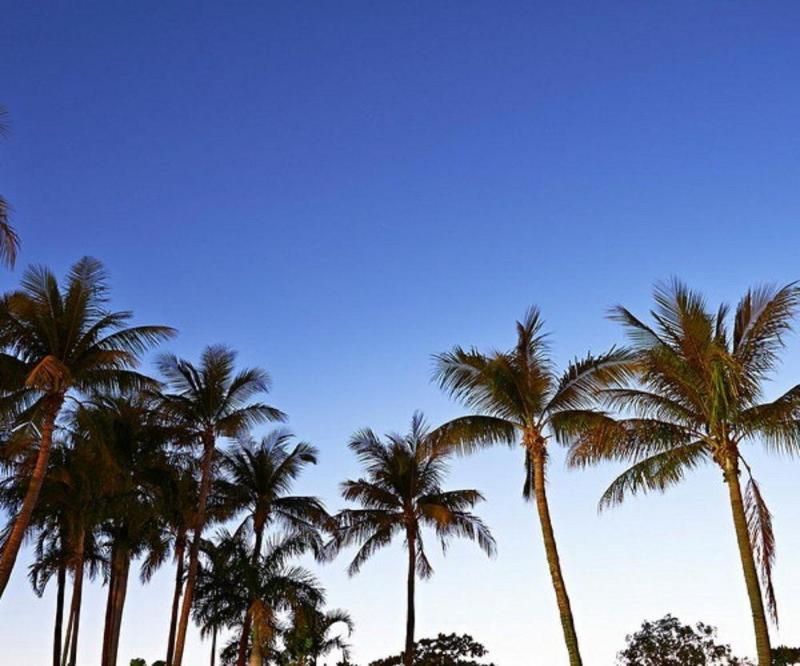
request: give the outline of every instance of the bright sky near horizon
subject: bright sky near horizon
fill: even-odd
[[[7,2],[0,30],[0,103],[11,113],[11,135],[0,144],[0,191],[11,202],[24,245],[20,264],[47,263],[61,274],[81,254],[102,258],[111,273],[116,307],[134,309],[138,322],[173,324],[182,333],[168,348],[192,359],[206,343],[226,342],[240,351],[241,363],[266,367],[275,379],[271,402],[290,414],[293,431],[321,448],[321,462],[298,486],[338,509],[337,483],[359,472],[345,445],[354,429],[403,430],[418,407],[434,424],[462,412],[430,384],[430,354],[461,344],[504,348],[512,343],[514,321],[533,302],[544,310],[559,363],[620,341],[620,332],[603,314],[617,301],[644,313],[654,281],[676,275],[718,300],[734,301],[749,285],[800,278],[800,4],[793,2],[346,2],[136,3]],[[567,472],[556,449],[549,481],[554,521],[587,666],[605,666],[643,619],[670,613],[715,624],[740,654],[754,653],[749,613],[721,477],[709,468],[663,496],[642,497],[598,517],[595,503],[616,469]],[[462,630],[485,642],[498,666],[548,666],[567,663],[533,507],[522,502],[520,453],[497,450],[454,463],[450,486],[480,488],[489,500],[479,508],[498,540],[499,556],[488,561],[473,544],[455,543],[446,558],[434,556],[435,576],[418,588],[418,636]],[[345,558],[314,569],[328,590],[329,605],[352,611],[357,663],[400,651],[404,626],[404,558],[400,541],[347,580]],[[800,645],[800,462],[750,455],[774,514],[778,548],[776,584],[782,619],[776,642]],[[25,579],[26,553],[0,606],[1,663],[36,666],[49,663],[54,591],[37,600]],[[133,657],[164,658],[172,566],[130,591],[120,643],[121,665]],[[80,643],[82,665],[98,662],[105,590],[96,582],[87,594]],[[800,337],[793,337],[771,394],[800,378]],[[187,649],[187,665],[205,663],[209,646],[194,633]],[[0,272],[3,290],[15,283],[20,269]]]

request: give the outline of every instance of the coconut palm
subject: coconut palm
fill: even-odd
[[[195,616],[208,633],[224,625],[233,628],[240,627],[245,614],[251,615],[249,640],[250,646],[248,664],[252,666],[263,666],[266,657],[282,629],[280,617],[283,613],[296,614],[300,609],[324,604],[324,593],[315,578],[304,569],[290,564],[292,560],[310,551],[312,545],[303,534],[286,535],[265,540],[262,554],[254,560],[252,547],[245,535],[240,532],[230,534],[223,530],[217,536],[216,543],[210,544],[204,541],[203,550],[204,555],[195,603]]]
[[[599,356],[590,355],[571,364],[560,377],[555,373],[539,309],[531,308],[521,322],[517,322],[517,341],[515,347],[505,352],[496,351],[486,354],[475,349],[454,348],[450,351],[436,356],[435,378],[443,389],[478,413],[455,419],[441,427],[433,434],[443,443],[466,453],[482,446],[519,441],[524,451],[525,474],[523,492],[525,498],[534,500],[537,508],[546,555],[571,666],[578,666],[582,663],[573,615],[561,565],[551,518],[545,483],[549,440],[566,423],[583,416],[589,410],[592,398],[597,388],[627,372],[627,353],[622,350],[614,350]]]
[[[625,327],[637,363],[636,379],[602,391],[610,409],[622,409],[626,418],[594,417],[572,432],[575,440],[571,456],[574,465],[584,465],[608,458],[634,463],[605,491],[600,506],[614,505],[638,491],[664,490],[680,482],[695,466],[713,462],[718,466],[728,490],[734,527],[754,624],[759,666],[770,665],[770,639],[757,566],[758,560],[764,592],[773,617],[778,618],[770,572],[775,554],[770,514],[743,454],[746,446],[761,442],[770,452],[800,452],[800,385],[795,386],[773,401],[764,401],[764,385],[778,365],[780,352],[800,302],[800,294],[795,286],[750,289],[741,299],[732,318],[726,305],[710,312],[703,297],[678,281],[656,286],[650,326],[623,307],[615,307],[611,316]],[[740,477],[744,471],[749,479],[743,494]]]
[[[268,392],[270,386],[269,375],[257,367],[235,372],[235,352],[223,346],[210,346],[203,351],[199,366],[171,355],[163,355],[158,362],[159,369],[167,384],[167,391],[161,395],[162,408],[202,447],[197,511],[189,553],[188,568],[171,666],[181,666],[197,573],[199,548],[206,521],[207,503],[212,484],[217,437],[237,437],[253,426],[268,421],[284,420],[285,416],[282,412],[263,403],[250,401],[255,395]]]
[[[173,455],[158,488],[158,499],[160,506],[160,512],[164,520],[171,539],[171,548],[176,565],[168,637],[166,664],[172,664],[173,653],[181,598],[185,575],[186,553],[190,531],[195,522],[198,499],[197,463],[186,456]]]
[[[352,633],[354,625],[349,613],[341,609],[323,610],[316,607],[308,607],[295,612],[290,628],[282,634],[283,649],[275,655],[275,662],[281,666],[317,666],[318,660],[336,650],[340,651],[344,660],[349,659],[349,647],[342,634],[334,632],[341,624],[348,637]]]
[[[23,275],[20,290],[4,295],[0,302],[0,373],[4,380],[0,401],[0,412],[21,424],[28,424],[39,433],[36,461],[31,473],[26,495],[3,547],[0,557],[0,596],[5,590],[38,499],[48,464],[54,429],[65,399],[73,393],[87,393],[98,390],[142,389],[154,387],[154,381],[134,370],[142,354],[154,345],[172,336],[175,330],[162,326],[126,326],[133,314],[125,311],[114,312],[107,308],[108,284],[103,265],[95,259],[85,258],[77,262],[68,273],[65,284],[61,286],[49,268],[31,267]]]
[[[34,561],[30,568],[30,578],[35,592],[41,596],[52,574],[57,576],[57,607],[54,635],[53,666],[74,666],[77,662],[77,650],[80,627],[83,585],[86,569],[93,578],[102,562],[94,538],[94,531],[100,518],[99,503],[104,484],[102,477],[96,474],[95,457],[85,446],[64,444],[55,449],[49,460],[48,469],[37,505],[32,516],[29,532],[35,541]],[[22,452],[24,457],[0,488],[0,501],[11,512],[16,511],[24,499],[30,479],[29,469],[36,452],[25,448]],[[66,635],[63,637],[63,609],[67,573],[71,573],[73,580]]]
[[[348,569],[349,575],[355,575],[366,561],[379,549],[389,545],[396,535],[405,537],[408,559],[407,584],[407,610],[404,663],[409,666],[413,663],[415,616],[415,577],[429,578],[433,570],[425,552],[422,527],[433,528],[444,550],[453,537],[462,537],[474,540],[490,557],[495,551],[495,543],[487,526],[469,510],[484,498],[477,490],[443,490],[442,485],[448,470],[447,464],[448,450],[435,445],[420,413],[412,417],[410,432],[405,435],[389,434],[383,442],[370,428],[354,433],[349,445],[363,466],[366,477],[342,483],[342,495],[346,500],[359,503],[364,508],[343,510],[338,515],[339,528],[333,545],[339,549],[356,543],[359,548]]]
[[[0,263],[10,267],[14,266],[19,248],[19,237],[10,222],[9,207],[6,200],[0,195]],[[8,131],[7,117],[7,113],[4,107],[0,106],[0,138],[6,135]]]
[[[102,666],[115,666],[116,660],[131,563],[143,555],[142,580],[146,582],[168,553],[165,522],[158,499],[157,490],[169,460],[167,448],[171,442],[171,430],[164,425],[160,414],[153,409],[152,401],[141,395],[130,397],[96,396],[91,403],[78,409],[75,418],[76,437],[85,439],[94,453],[94,472],[104,479],[104,492],[101,498],[102,519],[98,527],[98,537],[106,554],[108,588],[102,658]]]
[[[290,495],[293,484],[305,468],[317,462],[317,449],[303,441],[290,449],[292,434],[285,430],[274,430],[257,443],[250,439],[241,440],[235,449],[224,456],[222,466],[225,473],[220,487],[233,506],[245,510],[246,514],[239,530],[251,529],[254,536],[253,561],[260,557],[265,529],[271,524],[306,536],[317,553],[321,553],[323,544],[318,529],[331,527],[331,519],[320,500],[315,497]],[[237,662],[238,666],[245,666],[251,616],[247,614],[244,620]]]

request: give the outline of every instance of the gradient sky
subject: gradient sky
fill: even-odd
[[[193,359],[204,344],[225,342],[240,350],[241,362],[267,367],[275,380],[272,402],[290,414],[292,429],[322,449],[321,463],[299,485],[338,509],[337,483],[359,471],[345,444],[351,432],[367,424],[382,432],[404,428],[417,407],[435,424],[462,412],[430,384],[430,355],[457,343],[504,348],[513,342],[513,322],[534,302],[545,312],[558,362],[620,341],[619,330],[603,316],[611,303],[645,311],[654,281],[677,274],[714,300],[734,301],[750,284],[800,278],[800,47],[800,4],[793,2],[346,2],[183,3],[57,2],[4,3],[0,33],[0,101],[12,114],[12,134],[0,147],[0,182],[24,241],[21,264],[46,263],[61,273],[82,254],[104,259],[112,275],[115,306],[134,309],[139,322],[172,324],[182,333],[168,348]],[[567,472],[561,451],[554,451],[550,481],[552,510],[587,666],[606,666],[641,620],[673,612],[686,621],[710,621],[740,653],[754,653],[749,615],[722,478],[708,468],[665,496],[644,497],[598,517],[595,503],[616,469]],[[451,487],[479,487],[489,501],[479,509],[498,537],[499,557],[490,561],[468,542],[434,558],[436,576],[418,587],[418,636],[464,630],[486,643],[499,666],[561,665],[565,655],[533,507],[521,501],[521,454],[497,449],[454,464]],[[333,605],[350,609],[357,624],[354,655],[360,663],[400,650],[404,626],[404,558],[399,541],[348,581],[344,558],[316,569]],[[774,641],[800,645],[800,529],[799,463],[752,454],[751,459],[772,508],[778,542],[777,587],[783,620]],[[25,554],[0,609],[3,664],[48,664],[55,594],[35,599],[24,576]],[[169,566],[147,587],[132,584],[122,629],[120,661],[163,658],[173,571]],[[84,604],[80,663],[98,661],[105,590],[94,584]],[[800,375],[800,340],[794,338],[771,395]],[[186,664],[205,663],[208,645],[191,635]],[[1,273],[4,290],[18,276]]]

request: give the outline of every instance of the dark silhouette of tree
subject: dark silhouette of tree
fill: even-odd
[[[637,632],[626,637],[626,648],[617,655],[617,666],[751,666],[751,661],[733,656],[730,645],[717,643],[717,630],[712,626],[699,622],[695,625],[684,625],[676,618],[669,614],[656,621],[645,621]]]

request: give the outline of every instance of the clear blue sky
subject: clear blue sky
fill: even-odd
[[[800,45],[800,5],[794,2],[346,2],[258,3],[5,3],[1,14],[0,101],[11,113],[14,131],[0,147],[0,182],[24,241],[21,264],[46,262],[60,272],[84,253],[103,258],[112,273],[116,306],[135,309],[138,321],[176,325],[182,333],[170,349],[193,358],[205,343],[226,342],[241,350],[241,362],[266,366],[275,378],[274,403],[290,413],[295,431],[322,449],[322,462],[301,486],[338,508],[337,483],[358,470],[344,446],[351,431],[367,424],[381,431],[404,428],[417,407],[435,423],[460,412],[429,384],[430,354],[460,343],[504,347],[512,342],[514,320],[533,302],[544,308],[559,362],[619,340],[617,329],[602,315],[616,301],[644,310],[653,280],[678,275],[716,299],[733,300],[750,284],[800,278]],[[747,605],[721,479],[709,469],[668,495],[642,499],[598,518],[594,504],[615,469],[567,473],[557,452],[550,479],[553,513],[588,666],[605,666],[640,620],[670,612],[716,624],[740,652],[753,652]],[[532,506],[522,504],[519,454],[497,450],[455,465],[452,484],[484,489],[489,501],[481,510],[499,540],[500,557],[489,562],[471,545],[456,545],[419,592],[418,634],[466,630],[487,644],[499,666],[564,664],[563,648]],[[399,542],[349,582],[343,559],[318,570],[332,605],[349,608],[356,619],[355,655],[360,662],[399,650],[402,641],[404,560]],[[800,464],[752,456],[774,514],[778,545],[777,585],[783,620],[779,640],[800,645],[800,511],[796,486]],[[54,603],[52,593],[35,600],[20,569],[0,610],[0,638],[7,663],[47,664]],[[166,568],[149,587],[131,589],[122,632],[121,659],[163,657],[172,570]],[[105,590],[94,585],[84,609],[81,663],[98,660]],[[793,339],[775,391],[800,375],[799,340]],[[207,646],[192,636],[187,658],[192,666],[207,658]],[[3,289],[17,278],[5,271],[0,277]]]

